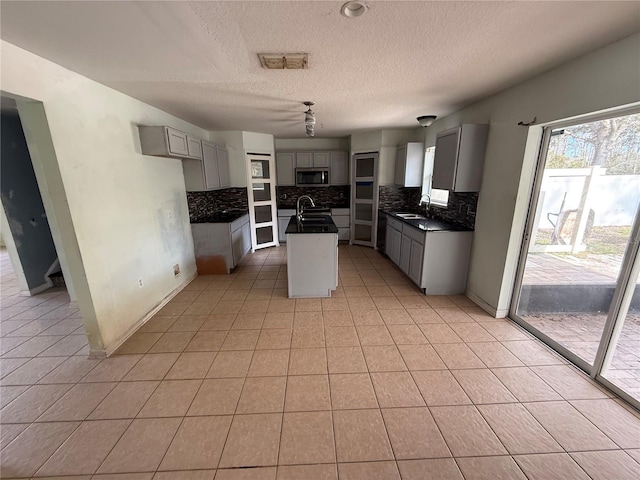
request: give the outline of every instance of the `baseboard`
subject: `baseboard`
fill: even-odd
[[[108,347],[102,350],[91,350],[88,358],[103,358],[108,357],[111,355],[123,344],[143,325],[179,293],[199,275],[196,271],[195,273],[185,282],[171,292],[157,305],[142,318],[129,328],[126,333]]]
[[[19,292],[19,296],[33,296],[43,292],[53,287],[53,283],[51,281],[47,280],[46,282],[36,287],[32,288],[27,291],[21,291]]]
[[[468,291],[464,294],[480,307],[488,313],[495,318],[505,318],[508,314],[508,309],[497,309],[493,307],[487,303],[482,299],[472,292]]]

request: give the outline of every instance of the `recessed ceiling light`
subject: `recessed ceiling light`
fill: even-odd
[[[344,4],[341,9],[341,13],[345,16],[351,18],[359,17],[365,13],[368,8],[368,6],[365,2],[357,0],[353,0],[355,1],[350,1]]]

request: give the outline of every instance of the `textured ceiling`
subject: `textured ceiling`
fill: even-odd
[[[355,20],[340,15],[342,1],[214,2],[1,2],[0,36],[7,41],[209,130],[244,130],[269,133],[281,138],[304,137],[304,100],[316,101],[316,137],[343,136],[362,129],[416,127],[415,117],[428,113],[442,116],[575,57],[640,30],[640,2],[597,2],[541,1],[531,2],[369,1],[369,12]],[[262,70],[258,52],[309,52],[309,70]]]

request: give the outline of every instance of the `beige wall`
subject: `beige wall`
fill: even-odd
[[[518,127],[518,122],[529,122],[535,117],[540,124],[640,102],[640,33],[572,61],[439,120],[426,129],[425,145],[434,145],[436,132],[465,123],[490,123],[490,128],[482,184],[479,200],[467,293],[485,306],[501,315],[507,314],[519,254],[533,171],[541,128]]]
[[[142,319],[168,296],[184,285],[196,272],[181,161],[141,155],[137,125],[168,125],[206,139],[208,132],[3,41],[0,45],[2,57],[2,90],[12,96],[26,97],[18,103],[48,217],[52,218],[52,232],[66,269],[65,276],[70,275],[94,354],[110,350],[140,323]],[[183,272],[175,279],[172,266],[177,263]],[[143,278],[144,288],[138,288],[138,278]]]

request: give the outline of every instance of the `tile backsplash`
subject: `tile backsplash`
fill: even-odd
[[[248,205],[247,188],[229,188],[218,190],[198,192],[187,192],[187,201],[189,210],[190,222],[197,222],[200,218],[213,216],[223,211],[237,211],[241,210],[248,211]]]
[[[295,208],[297,199],[300,195],[309,195],[318,206],[325,206],[331,208],[348,208],[350,204],[350,186],[347,185],[343,186],[315,187],[276,186],[277,202],[278,208]]]
[[[432,217],[469,228],[474,228],[478,197],[478,192],[450,192],[447,208],[431,204],[430,212]],[[379,186],[379,208],[388,211],[403,211],[417,213],[424,213],[425,207],[419,205],[421,194],[421,187],[401,187],[394,185]]]

